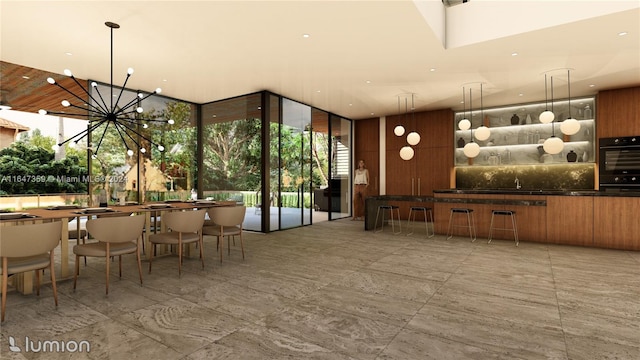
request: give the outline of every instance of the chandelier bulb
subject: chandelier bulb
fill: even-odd
[[[67,69],[65,69],[64,72],[65,75],[70,77],[73,76],[71,70]]]
[[[133,156],[134,153],[133,150],[129,149],[127,149],[127,155],[129,156]]]
[[[127,73],[129,74],[127,75],[132,75],[134,73],[134,69],[132,68],[128,68]]]
[[[161,89],[161,88],[157,88],[155,91],[155,93],[159,94],[159,92],[160,94],[162,90]]]
[[[148,124],[146,123],[144,123],[143,126],[144,129],[147,129],[148,128]]]
[[[60,103],[65,107],[69,107],[71,105],[69,101],[65,100],[64,100]]]
[[[96,158],[97,160],[97,153],[96,155],[95,153],[91,155],[91,158],[95,160]]]
[[[60,146],[59,144],[55,144],[51,146],[51,149],[55,151],[56,152],[58,152]]]
[[[41,115],[46,115],[47,113],[47,111],[43,109],[41,109],[37,112]]]
[[[140,149],[141,154],[142,153],[146,153],[146,149],[142,147]]]
[[[137,107],[136,110],[138,113],[142,113],[144,111],[142,107]]]
[[[165,149],[166,148],[162,145],[158,145],[157,147],[160,152],[164,151]]]
[[[98,84],[96,82],[92,82],[91,85],[93,88],[97,88]]]
[[[172,119],[169,119],[168,122],[168,124],[172,125],[176,122]]]
[[[138,95],[138,98],[142,99],[144,96],[142,93],[138,92],[137,97]]]
[[[53,85],[54,84],[57,82],[51,77],[48,77],[47,80],[48,83]]]

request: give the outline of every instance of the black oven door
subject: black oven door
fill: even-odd
[[[624,137],[622,138],[608,138],[600,140],[599,167],[599,182],[601,190],[630,191],[640,191],[640,137]]]

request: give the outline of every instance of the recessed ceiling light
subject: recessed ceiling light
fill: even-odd
[[[518,56],[518,53],[517,52],[513,52],[512,54],[511,52],[511,56]]]
[[[624,31],[621,32],[617,34],[620,36],[624,36],[628,34],[628,32]]]
[[[315,91],[318,93],[319,93],[322,91],[320,90]]]
[[[310,35],[305,33],[305,34],[302,35],[304,39],[305,38],[309,38],[310,36]]]
[[[352,106],[351,102],[349,105],[348,103],[348,106]]]
[[[65,55],[70,56],[74,55],[70,52],[66,52]]]
[[[215,114],[213,114],[212,117],[215,118],[218,116]]]
[[[370,80],[366,80],[366,83],[369,84],[372,82]]]
[[[30,77],[25,75],[23,75],[22,78],[25,79],[30,79]]]
[[[521,93],[519,93],[518,96],[521,97],[524,95]]]
[[[590,84],[589,87],[595,87],[595,84]]]
[[[372,115],[374,115],[373,111],[371,114]]]
[[[434,72],[437,70],[435,68],[431,68],[430,71],[430,72]]]
[[[163,79],[162,82],[167,82],[167,79]]]

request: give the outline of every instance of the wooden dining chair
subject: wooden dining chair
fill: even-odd
[[[214,207],[207,210],[209,216],[215,224],[211,226],[203,226],[203,235],[211,235],[217,237],[217,244],[220,254],[220,262],[222,262],[223,242],[224,238],[227,237],[228,249],[228,253],[230,256],[230,249],[229,238],[232,237],[239,236],[240,240],[243,260],[245,258],[242,234],[242,227],[246,213],[246,206],[225,206],[221,207]]]
[[[54,250],[61,241],[62,224],[60,221],[46,223],[19,225],[2,227],[0,238],[0,255],[2,262],[2,289],[1,312],[1,321],[5,320],[8,276],[35,270],[37,296],[40,292],[40,270],[48,268],[50,273],[55,305],[58,306],[57,291],[54,266]]]
[[[76,256],[75,263],[75,271],[73,288],[76,289],[77,278],[79,274],[79,260],[80,256],[91,257],[104,257],[106,260],[106,293],[108,296],[109,288],[110,258],[118,255],[119,265],[119,276],[122,277],[122,255],[127,254],[136,254],[140,280],[141,285],[143,283],[141,265],[141,259],[140,255],[142,235],[145,223],[145,216],[133,216],[104,217],[88,220],[86,224],[87,231],[97,241],[85,244],[79,244],[73,247],[73,251]]]
[[[162,219],[167,231],[150,235],[149,240],[152,246],[150,250],[149,263],[149,273],[151,272],[153,257],[155,253],[155,247],[160,244],[171,245],[176,245],[178,253],[178,265],[179,275],[181,275],[183,245],[193,243],[197,243],[199,250],[203,269],[204,267],[203,241],[202,230],[205,219],[206,209],[192,210],[169,212],[163,213]]]

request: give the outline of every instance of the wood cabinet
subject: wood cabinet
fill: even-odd
[[[637,213],[640,208],[640,197],[594,197],[593,230],[593,246],[605,248],[632,250],[640,250],[640,224]]]
[[[547,231],[546,242],[558,244],[562,244],[588,246],[593,246],[594,197],[590,196],[547,196],[547,210],[546,223]]]
[[[354,169],[357,168],[357,164],[360,159],[364,160],[370,175],[370,186],[367,188],[368,196],[379,195],[380,191],[380,168],[379,163],[380,153],[379,118],[354,121],[354,135],[356,139],[361,139],[354,142],[354,156],[353,163]]]
[[[640,86],[628,88],[602,91],[598,93],[597,104],[597,115],[598,119],[597,134],[598,138],[626,136],[634,136],[640,134]]]

